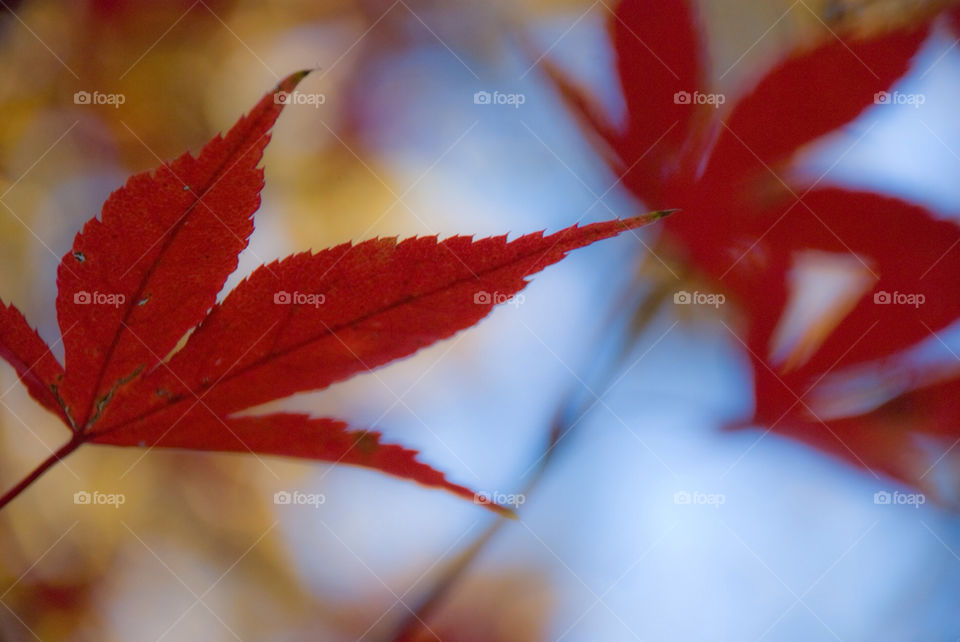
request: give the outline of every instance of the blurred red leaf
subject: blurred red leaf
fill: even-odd
[[[851,42],[835,39],[810,51],[786,58],[762,77],[752,91],[738,101],[729,117],[722,124],[707,172],[717,183],[742,181],[766,172],[767,167],[775,169],[806,144],[851,121],[866,108],[875,104],[875,94],[886,90],[906,73],[913,56],[929,34],[929,26],[924,24],[911,29]]]
[[[683,208],[686,214],[666,222],[666,240],[739,305],[748,322],[742,342],[754,368],[756,411],[751,421],[736,425],[761,424],[840,455],[866,468],[875,467],[910,483],[919,485],[924,467],[903,464],[911,431],[927,431],[927,425],[879,431],[876,412],[841,420],[820,421],[806,396],[833,370],[863,366],[908,347],[959,318],[960,300],[943,294],[955,290],[960,269],[960,229],[955,223],[938,220],[926,209],[881,195],[822,188],[793,179],[789,165],[798,150],[854,119],[903,76],[929,32],[929,21],[870,38],[842,40],[835,36],[825,44],[790,55],[778,63],[733,105],[697,104],[696,93],[715,97],[704,78],[695,12],[687,2],[622,1],[611,24],[619,74],[628,110],[627,123],[619,130],[605,123],[598,131],[617,154],[612,166],[630,190],[651,205]],[[817,339],[784,359],[774,358],[774,344],[792,296],[790,275],[799,256],[813,251],[856,259],[875,282],[872,291],[854,294],[836,316],[823,320]],[[590,98],[572,90],[573,84],[551,69],[564,96],[589,127],[604,120],[589,109]],[[876,304],[873,297],[898,292],[926,296],[922,306]],[[949,419],[947,409],[937,415],[957,437],[960,408]]]
[[[652,201],[659,197],[669,176],[678,172],[683,159],[681,153],[693,130],[695,115],[711,108],[704,106],[693,106],[676,99],[677,92],[691,94],[703,85],[701,38],[695,22],[695,12],[686,0],[672,2],[648,2],[628,1],[620,4],[612,22],[613,39],[617,52],[617,67],[627,107],[627,120],[623,134],[614,142],[614,147],[628,167],[624,182],[638,193],[647,195]]]
[[[864,413],[821,420],[810,413],[809,395],[799,402],[792,389],[801,390],[797,377],[787,375],[782,381],[769,372],[761,373],[762,364],[758,364],[758,400],[762,394],[765,404],[757,410],[757,418],[781,434],[792,437],[838,457],[855,466],[883,473],[922,490],[933,498],[957,506],[955,497],[945,496],[933,471],[944,460],[956,466],[957,454],[951,452],[957,441],[957,422],[960,415],[960,379],[954,378],[907,391]]]

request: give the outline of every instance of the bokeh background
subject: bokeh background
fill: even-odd
[[[943,507],[875,505],[873,494],[900,487],[763,430],[722,433],[717,427],[752,405],[749,368],[716,311],[667,305],[651,310],[642,301],[679,271],[657,252],[656,228],[577,252],[533,279],[520,305],[505,305],[477,327],[384,369],[275,405],[345,419],[411,447],[454,480],[487,492],[527,492],[518,521],[505,524],[437,600],[420,628],[407,626],[412,614],[496,518],[475,505],[370,471],[249,456],[83,447],[0,513],[0,640],[390,640],[403,632],[417,640],[955,640],[960,638],[960,519]],[[642,212],[617,181],[543,73],[548,60],[589,89],[611,113],[623,115],[607,29],[613,5],[600,0],[485,2],[413,0],[257,1],[247,0],[87,0],[70,3],[5,0],[0,17],[0,298],[15,302],[61,356],[54,306],[56,265],[80,227],[128,175],[200,147],[290,71],[315,66],[300,91],[324,94],[323,104],[287,108],[264,158],[266,185],[253,239],[227,289],[261,263],[297,251],[383,235],[519,234]],[[808,153],[810,171],[831,169],[827,182],[867,187],[920,201],[946,217],[960,213],[960,126],[953,110],[960,101],[960,52],[952,34],[941,27],[924,48],[904,85],[929,97],[925,106],[868,110],[846,133],[858,145],[826,140]],[[733,97],[788,50],[814,42],[841,19],[869,32],[911,20],[917,1],[712,0],[701,3],[718,85]],[[0,366],[0,482],[10,487],[67,438],[62,426],[30,400],[9,366]],[[84,490],[124,494],[121,507],[75,505],[72,494]],[[275,505],[272,494],[284,490],[324,494],[320,507]],[[520,106],[474,104],[477,91],[521,94]],[[122,106],[75,104],[77,91],[123,95]],[[676,503],[684,492],[712,495],[713,505]],[[552,428],[561,425],[565,434],[544,460]]]

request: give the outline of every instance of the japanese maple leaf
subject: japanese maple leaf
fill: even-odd
[[[942,293],[956,291],[960,269],[960,230],[953,222],[938,220],[924,208],[878,194],[825,187],[795,177],[793,158],[810,143],[846,124],[879,100],[904,73],[929,31],[929,22],[883,35],[847,41],[835,37],[816,48],[800,51],[778,62],[735,104],[717,108],[726,99],[709,88],[696,10],[690,1],[625,0],[619,4],[611,24],[619,77],[627,109],[625,124],[616,127],[586,94],[552,67],[550,73],[570,104],[602,139],[611,165],[633,193],[650,205],[668,202],[688,213],[665,224],[666,242],[737,303],[746,317],[746,332],[738,338],[753,364],[756,406],[753,417],[737,425],[763,425],[843,456],[861,467],[877,468],[910,483],[921,486],[928,467],[922,463],[916,437],[920,432],[943,437],[944,428],[922,420],[885,430],[869,430],[875,416],[823,420],[809,397],[831,372],[859,367],[900,351],[953,322],[960,314],[960,300]],[[790,276],[803,256],[844,256],[864,271],[873,286],[852,296],[793,345],[777,345],[791,297]],[[877,305],[887,293],[924,294],[924,305]],[[960,436],[960,413],[948,423],[950,436]]]
[[[69,442],[0,500],[1,507],[59,459],[84,443],[265,453],[365,466],[473,499],[476,495],[416,458],[417,452],[381,442],[376,432],[349,429],[344,422],[298,414],[236,415],[243,410],[302,391],[319,389],[403,357],[479,322],[498,303],[526,287],[526,277],[563,258],[568,251],[646,224],[665,213],[572,227],[550,235],[530,234],[508,242],[507,238],[382,238],[299,254],[260,267],[217,304],[217,296],[248,243],[264,177],[258,164],[284,102],[280,92],[292,92],[306,71],[288,76],[227,133],[210,141],[196,157],[187,154],[150,172],[135,175],[107,199],[99,216],[88,221],[59,265],[56,306],[65,349],[63,366],[15,307],[0,303],[0,353],[13,367],[34,399],[60,418],[73,433]]]

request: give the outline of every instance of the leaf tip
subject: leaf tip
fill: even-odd
[[[313,67],[315,68],[302,69],[291,74],[290,79],[294,82],[298,82],[314,71],[320,69],[317,67]]]
[[[646,215],[646,218],[651,221],[661,220],[659,219],[665,218],[680,210],[676,208],[671,209],[660,210],[654,211]]]
[[[633,229],[647,225],[669,216],[681,210],[677,209],[665,209],[663,210],[657,210],[627,218],[621,219],[616,219],[616,222],[623,226],[622,232],[628,229]]]
[[[292,73],[280,81],[275,88],[273,92],[275,94],[279,92],[290,92],[308,75],[314,70],[312,69],[303,69]]]

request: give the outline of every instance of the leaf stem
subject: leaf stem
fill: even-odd
[[[0,498],[0,511],[2,509],[54,465],[78,448],[84,441],[82,436],[75,433],[69,442],[60,447],[57,451],[52,454],[12,488]]]

